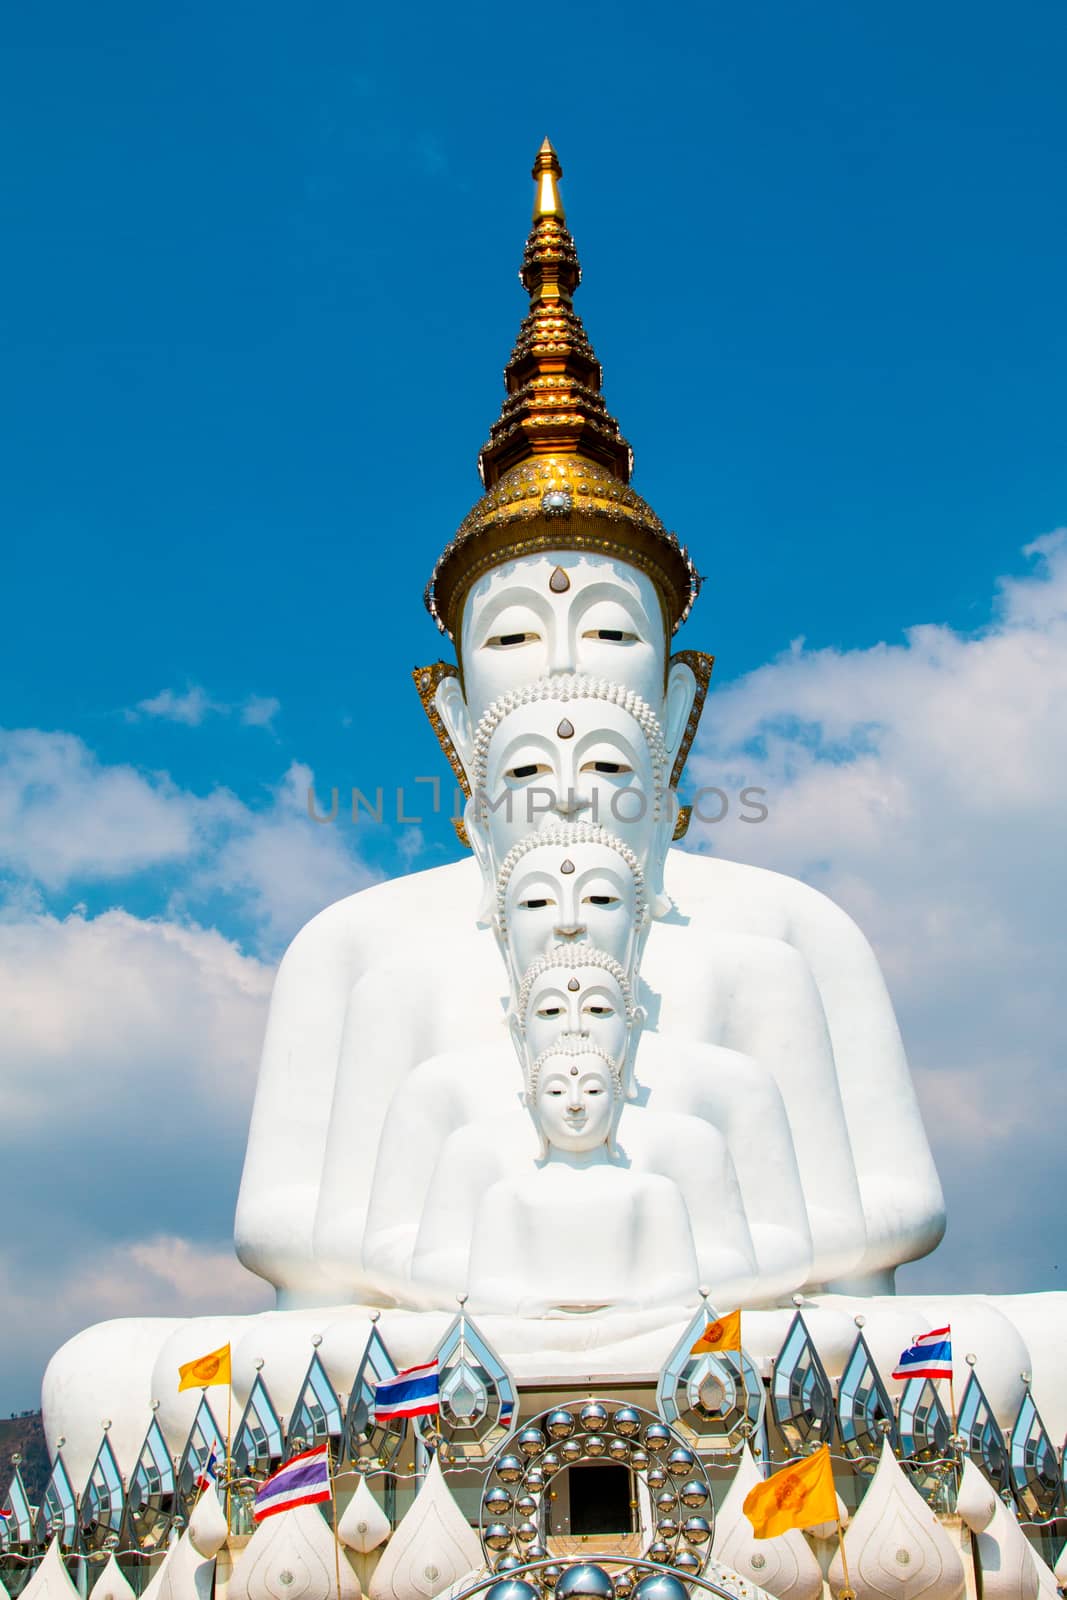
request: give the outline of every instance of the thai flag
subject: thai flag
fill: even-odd
[[[195,1487],[202,1491],[211,1488],[217,1488],[217,1447],[213,1446],[208,1457],[202,1466],[195,1480]]]
[[[903,1351],[892,1377],[905,1380],[916,1377],[934,1379],[951,1378],[953,1373],[950,1325],[915,1337],[913,1344]]]
[[[439,1415],[439,1365],[436,1360],[401,1371],[395,1376],[377,1383],[374,1399],[374,1419],[376,1424],[395,1419]]]
[[[257,1522],[268,1516],[299,1506],[324,1502],[332,1499],[332,1491],[328,1443],[313,1450],[296,1455],[265,1481],[257,1493],[252,1514]]]

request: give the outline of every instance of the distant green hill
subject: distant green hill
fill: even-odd
[[[12,1472],[11,1455],[21,1452],[22,1458],[20,1469],[27,1494],[32,1504],[39,1504],[47,1483],[50,1467],[40,1411],[0,1419],[0,1496],[5,1492]]]

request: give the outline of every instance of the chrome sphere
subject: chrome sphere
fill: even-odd
[[[666,1484],[668,1476],[664,1468],[657,1464],[651,1467],[646,1474],[647,1482],[650,1488],[655,1489],[661,1488]]]
[[[634,1577],[632,1569],[624,1569],[615,1574],[613,1579],[615,1588],[616,1600],[627,1600],[632,1593],[634,1585]]]
[[[560,1456],[558,1452],[554,1450],[549,1450],[544,1453],[539,1464],[544,1472],[551,1474],[558,1470],[560,1466]]]
[[[579,1563],[566,1569],[555,1585],[555,1593],[559,1600],[613,1600],[614,1588],[611,1578],[603,1568],[590,1563]]]
[[[574,1432],[575,1422],[573,1415],[568,1411],[561,1408],[550,1413],[545,1424],[546,1430],[551,1439],[559,1441],[567,1438]]]
[[[570,1463],[580,1460],[583,1454],[583,1447],[576,1439],[566,1440],[562,1446],[560,1454],[564,1460]]]
[[[686,1477],[693,1471],[697,1463],[692,1451],[683,1447],[672,1450],[667,1460],[667,1468],[672,1477]]]
[[[553,1590],[562,1573],[563,1568],[554,1564],[540,1570],[537,1575],[538,1580],[547,1590]]]
[[[525,1556],[526,1560],[531,1562],[546,1559],[548,1555],[547,1549],[543,1544],[538,1541],[533,1541],[525,1548]]]
[[[614,1414],[612,1422],[615,1433],[627,1438],[635,1436],[640,1431],[640,1415],[633,1407],[625,1406],[618,1409]],[[618,1590],[618,1579],[616,1579],[616,1590]]]
[[[498,1485],[486,1491],[482,1504],[486,1514],[496,1519],[506,1516],[512,1509],[513,1501],[512,1496],[508,1490]]]
[[[579,1415],[580,1425],[587,1430],[599,1431],[607,1425],[608,1419],[608,1414],[605,1408],[598,1402],[593,1402],[583,1407]]]
[[[484,1543],[488,1549],[497,1552],[503,1552],[511,1546],[513,1539],[513,1534],[509,1525],[502,1523],[490,1523],[484,1531]]]
[[[597,1433],[590,1433],[585,1440],[585,1453],[592,1457],[598,1457],[604,1454],[606,1449],[606,1442],[603,1436]]]
[[[531,1467],[526,1475],[526,1487],[532,1491],[538,1492],[544,1487],[545,1477],[541,1467]]]
[[[667,1516],[660,1519],[657,1523],[657,1534],[659,1538],[668,1541],[675,1539],[679,1530],[679,1524],[674,1517]]]
[[[688,1591],[682,1582],[670,1574],[649,1574],[637,1584],[633,1592],[633,1600],[688,1600]]]
[[[673,1564],[677,1569],[691,1573],[699,1573],[703,1565],[702,1559],[689,1550],[683,1549],[673,1557]]]
[[[494,1565],[494,1572],[500,1574],[506,1573],[524,1565],[523,1559],[513,1554],[501,1556]]]
[[[640,1445],[633,1444],[630,1448],[630,1464],[636,1470],[641,1471],[648,1467],[650,1458],[648,1452]]]
[[[662,1514],[667,1514],[674,1511],[676,1504],[676,1496],[670,1489],[666,1489],[656,1496],[656,1506],[658,1511]]]
[[[499,1581],[490,1586],[484,1593],[484,1600],[539,1600],[538,1591],[528,1582],[522,1579],[511,1578]]]
[[[608,1445],[608,1455],[612,1460],[629,1464],[631,1459],[630,1449],[625,1439],[619,1438],[612,1438]]]
[[[524,1467],[523,1463],[517,1456],[510,1454],[500,1458],[496,1465],[496,1475],[505,1483],[517,1482],[523,1475]]]
[[[708,1491],[704,1484],[696,1480],[691,1480],[683,1485],[679,1492],[681,1500],[686,1507],[695,1510],[700,1510],[708,1501]]]
[[[533,1427],[527,1427],[520,1432],[516,1441],[517,1446],[521,1453],[528,1457],[532,1457],[540,1453],[545,1448],[545,1439],[539,1428]]]
[[[661,1539],[656,1539],[649,1547],[646,1553],[649,1560],[662,1564],[669,1564],[673,1554],[672,1545]]]
[[[661,1423],[652,1423],[645,1429],[644,1441],[647,1448],[655,1454],[667,1448],[671,1441],[671,1435],[669,1429]]]
[[[684,1537],[689,1543],[699,1546],[706,1544],[711,1536],[711,1526],[705,1518],[698,1516],[691,1516],[685,1520],[682,1530]]]
[[[525,1546],[534,1542],[538,1536],[538,1527],[531,1521],[524,1521],[516,1527],[515,1534],[520,1543]]]
[[[536,1514],[538,1507],[538,1500],[531,1494],[521,1494],[515,1501],[516,1512],[524,1519],[529,1519]]]

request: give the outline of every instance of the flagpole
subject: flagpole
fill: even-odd
[[[838,1543],[842,1566],[844,1581],[844,1586],[838,1593],[838,1600],[856,1600],[855,1591],[851,1588],[846,1555],[845,1551],[842,1524],[838,1515],[836,1522]]]
[[[330,1489],[332,1524],[335,1559],[335,1571],[337,1590],[337,1600],[341,1599],[340,1541],[339,1543],[336,1491],[332,1460],[332,1445],[328,1435],[326,1441],[326,1457]]]
[[[231,1459],[232,1403],[232,1367],[228,1387],[226,1441],[226,1474],[225,1513],[228,1538],[231,1531],[231,1480],[232,1474]]]

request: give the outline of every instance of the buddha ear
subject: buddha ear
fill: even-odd
[[[467,800],[464,810],[464,830],[467,841],[479,865],[481,876],[481,891],[476,918],[478,927],[490,927],[495,921],[496,876],[490,853],[488,832],[474,796]]]
[[[523,1074],[524,1090],[526,1103],[532,1107],[532,1102],[530,1094],[526,1066],[526,1059],[525,1042],[520,1022],[514,1010],[510,1009],[508,1015],[508,1028],[512,1043],[516,1051]]]
[[[470,718],[458,676],[451,674],[442,678],[434,694],[434,703],[445,729],[469,779],[473,754],[473,737]]]
[[[665,890],[664,877],[667,853],[674,836],[679,810],[679,802],[675,789],[667,789],[663,796],[661,815],[656,825],[645,869],[652,918],[656,920],[666,917],[671,911],[673,902]]]
[[[678,753],[697,694],[698,684],[696,676],[691,666],[683,660],[675,658],[671,663],[668,675],[664,708],[663,729],[667,750],[673,764]]]

